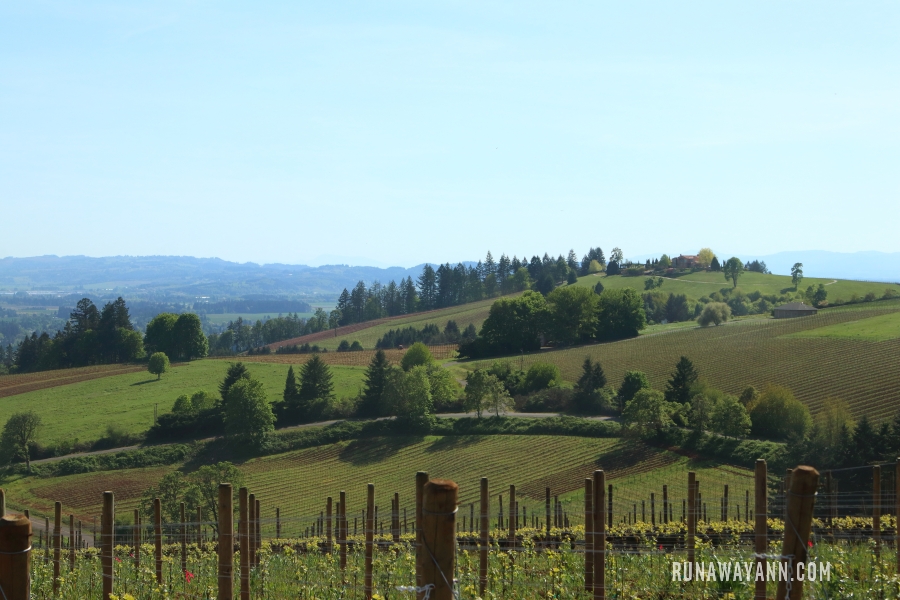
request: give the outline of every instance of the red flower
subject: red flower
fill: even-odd
[[[808,542],[808,547],[811,548],[813,547],[813,543],[810,539]]]
[[[185,578],[187,583],[191,583],[192,579],[196,576],[194,574],[189,571],[185,570]]]
[[[121,559],[117,557],[115,557],[115,559],[116,561],[121,563]]]

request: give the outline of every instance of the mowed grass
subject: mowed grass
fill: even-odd
[[[364,508],[367,483],[374,483],[380,514],[386,516],[393,493],[399,493],[401,506],[411,514],[415,498],[415,472],[424,470],[432,478],[451,479],[459,484],[460,513],[468,516],[468,505],[478,500],[480,477],[489,477],[492,521],[498,509],[497,496],[502,494],[508,506],[509,485],[515,485],[520,508],[543,515],[545,487],[564,502],[568,516],[575,524],[582,521],[584,479],[602,467],[614,489],[614,509],[618,519],[644,499],[649,512],[651,492],[658,498],[657,510],[661,510],[662,486],[667,484],[671,501],[679,507],[675,516],[680,519],[680,503],[686,492],[688,470],[697,471],[705,502],[717,503],[724,485],[728,483],[730,498],[744,499],[744,491],[752,486],[751,471],[711,461],[698,461],[633,440],[545,436],[493,436],[379,438],[344,442],[251,460],[238,466],[246,476],[248,488],[260,499],[267,528],[274,528],[271,520],[277,506],[281,510],[284,535],[297,535],[324,508],[327,496],[337,499],[341,490],[347,493],[347,511],[351,518]],[[160,467],[68,476],[50,479],[23,478],[7,484],[10,503],[43,514],[51,510],[55,500],[63,503],[63,510],[88,520],[99,513],[103,490],[115,491],[117,509],[126,519],[137,505],[142,492],[176,467]]]
[[[799,338],[824,338],[851,339],[873,341],[884,341],[900,338],[900,311],[892,313],[808,330],[788,335],[788,337]]]
[[[824,310],[812,317],[789,319],[756,319],[733,322],[723,326],[704,328],[697,326],[617,342],[535,353],[521,357],[511,357],[517,367],[521,361],[525,368],[536,362],[552,363],[560,367],[564,380],[577,381],[585,356],[601,362],[611,386],[618,388],[627,370],[638,370],[647,373],[652,387],[663,390],[679,358],[685,356],[692,360],[700,375],[713,385],[729,393],[738,394],[747,386],[762,388],[771,383],[789,387],[815,414],[825,398],[832,396],[845,399],[856,419],[864,415],[876,421],[893,418],[900,409],[900,359],[900,339],[896,338],[876,343],[862,338],[838,338],[827,336],[800,337],[792,335],[882,316],[889,320],[900,318],[900,301],[892,300]],[[460,363],[468,368],[487,367],[492,360]]]
[[[37,440],[44,444],[54,441],[77,439],[81,441],[95,440],[105,435],[107,425],[113,423],[131,433],[141,433],[153,424],[154,408],[158,403],[159,414],[169,412],[176,398],[182,394],[188,394],[201,389],[218,395],[218,386],[224,377],[229,361],[217,360],[201,360],[177,365],[159,379],[145,371],[106,377],[0,398],[0,422],[4,422],[13,413],[25,410],[34,410],[42,417],[43,425]],[[270,402],[282,398],[288,364],[247,363],[248,371],[265,385]],[[331,366],[337,398],[354,396],[363,385],[364,367]]]
[[[663,278],[663,286],[654,290],[668,293],[685,294],[688,298],[697,299],[725,288],[733,289],[731,280],[726,280],[721,272],[699,272],[687,274],[676,278]],[[804,278],[799,286],[799,291],[804,292],[810,284],[816,288],[820,283],[826,286],[829,302],[849,301],[854,294],[861,298],[871,291],[880,299],[887,288],[900,293],[900,285],[896,284],[814,278]],[[738,289],[747,295],[757,290],[765,295],[796,294],[790,276],[770,275],[750,272],[746,272],[738,278]],[[595,275],[580,277],[576,285],[594,287],[601,281],[606,289],[618,289],[630,287],[643,293],[645,282],[649,277],[641,276],[635,277]]]

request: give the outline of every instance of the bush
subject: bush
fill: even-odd
[[[533,363],[526,372],[522,391],[529,393],[547,389],[553,387],[558,387],[562,381],[559,368],[555,365],[544,363]]]
[[[787,388],[772,385],[766,388],[754,402],[748,407],[752,425],[752,434],[762,437],[781,440],[804,438],[812,425],[812,419],[808,408],[795,398],[792,392]]]
[[[698,319],[698,323],[704,327],[714,324],[717,326],[727,321],[731,314],[730,308],[727,304],[720,302],[709,302],[704,307]]]
[[[570,389],[556,388],[545,389],[529,395],[515,397],[515,406],[517,411],[528,413],[553,412],[568,412],[572,406],[573,391]]]
[[[427,365],[433,362],[434,360],[427,346],[420,342],[416,342],[411,346],[403,356],[401,360],[401,366],[404,371],[408,371],[414,367],[423,365]]]

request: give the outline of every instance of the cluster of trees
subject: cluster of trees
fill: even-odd
[[[209,353],[208,340],[204,333],[199,316],[194,313],[160,313],[148,323],[144,340],[144,346],[149,354],[156,353],[164,353],[170,360],[183,360],[187,361],[204,357]]]
[[[99,310],[90,299],[84,298],[78,302],[62,330],[58,330],[52,338],[46,331],[39,335],[36,332],[20,341],[11,360],[7,351],[5,359],[9,362],[11,372],[27,372],[89,365],[132,361],[142,356],[144,348],[141,334],[133,328],[125,301],[121,297],[109,303]]]
[[[210,334],[208,343],[211,355],[231,355],[269,344],[326,330],[337,325],[329,320],[329,313],[318,307],[311,318],[303,318],[293,313],[263,321],[259,320],[252,324],[244,321],[242,317],[228,323],[223,332]]]
[[[757,290],[746,294],[740,287],[723,287],[719,291],[713,292],[699,299],[700,306],[695,310],[696,314],[704,310],[705,305],[714,304],[726,304],[729,310],[729,316],[742,316],[754,314],[763,314],[770,313],[775,306],[789,302],[794,299],[794,294],[790,293],[774,294],[765,294]]]
[[[455,320],[448,320],[442,332],[436,324],[426,324],[420,329],[410,326],[405,328],[391,329],[376,342],[376,349],[389,349],[412,345],[416,342],[421,342],[427,345],[443,344],[471,340],[477,336],[474,325],[470,324],[461,332]]]
[[[530,291],[517,298],[501,298],[494,303],[475,341],[460,343],[459,352],[462,357],[477,358],[538,350],[544,342],[566,345],[594,340],[617,340],[636,336],[646,325],[646,316],[641,296],[633,289],[604,290],[600,293],[587,287],[569,286],[555,289],[546,296]]]
[[[159,498],[163,524],[167,533],[177,533],[181,519],[181,503],[184,503],[187,514],[196,514],[197,507],[217,531],[218,515],[218,490],[220,482],[229,481],[233,487],[233,503],[236,511],[239,505],[238,498],[240,488],[245,484],[244,475],[237,467],[229,462],[220,462],[213,465],[205,465],[188,474],[177,471],[170,472],[155,485],[145,490],[140,498],[140,510],[146,522],[152,522],[154,517],[154,499]]]

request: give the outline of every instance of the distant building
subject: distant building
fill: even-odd
[[[776,319],[809,316],[817,314],[818,309],[801,302],[793,302],[775,308],[773,312]]]
[[[696,255],[681,255],[674,258],[673,261],[673,266],[678,269],[685,269],[692,268],[696,265],[698,258]]]

